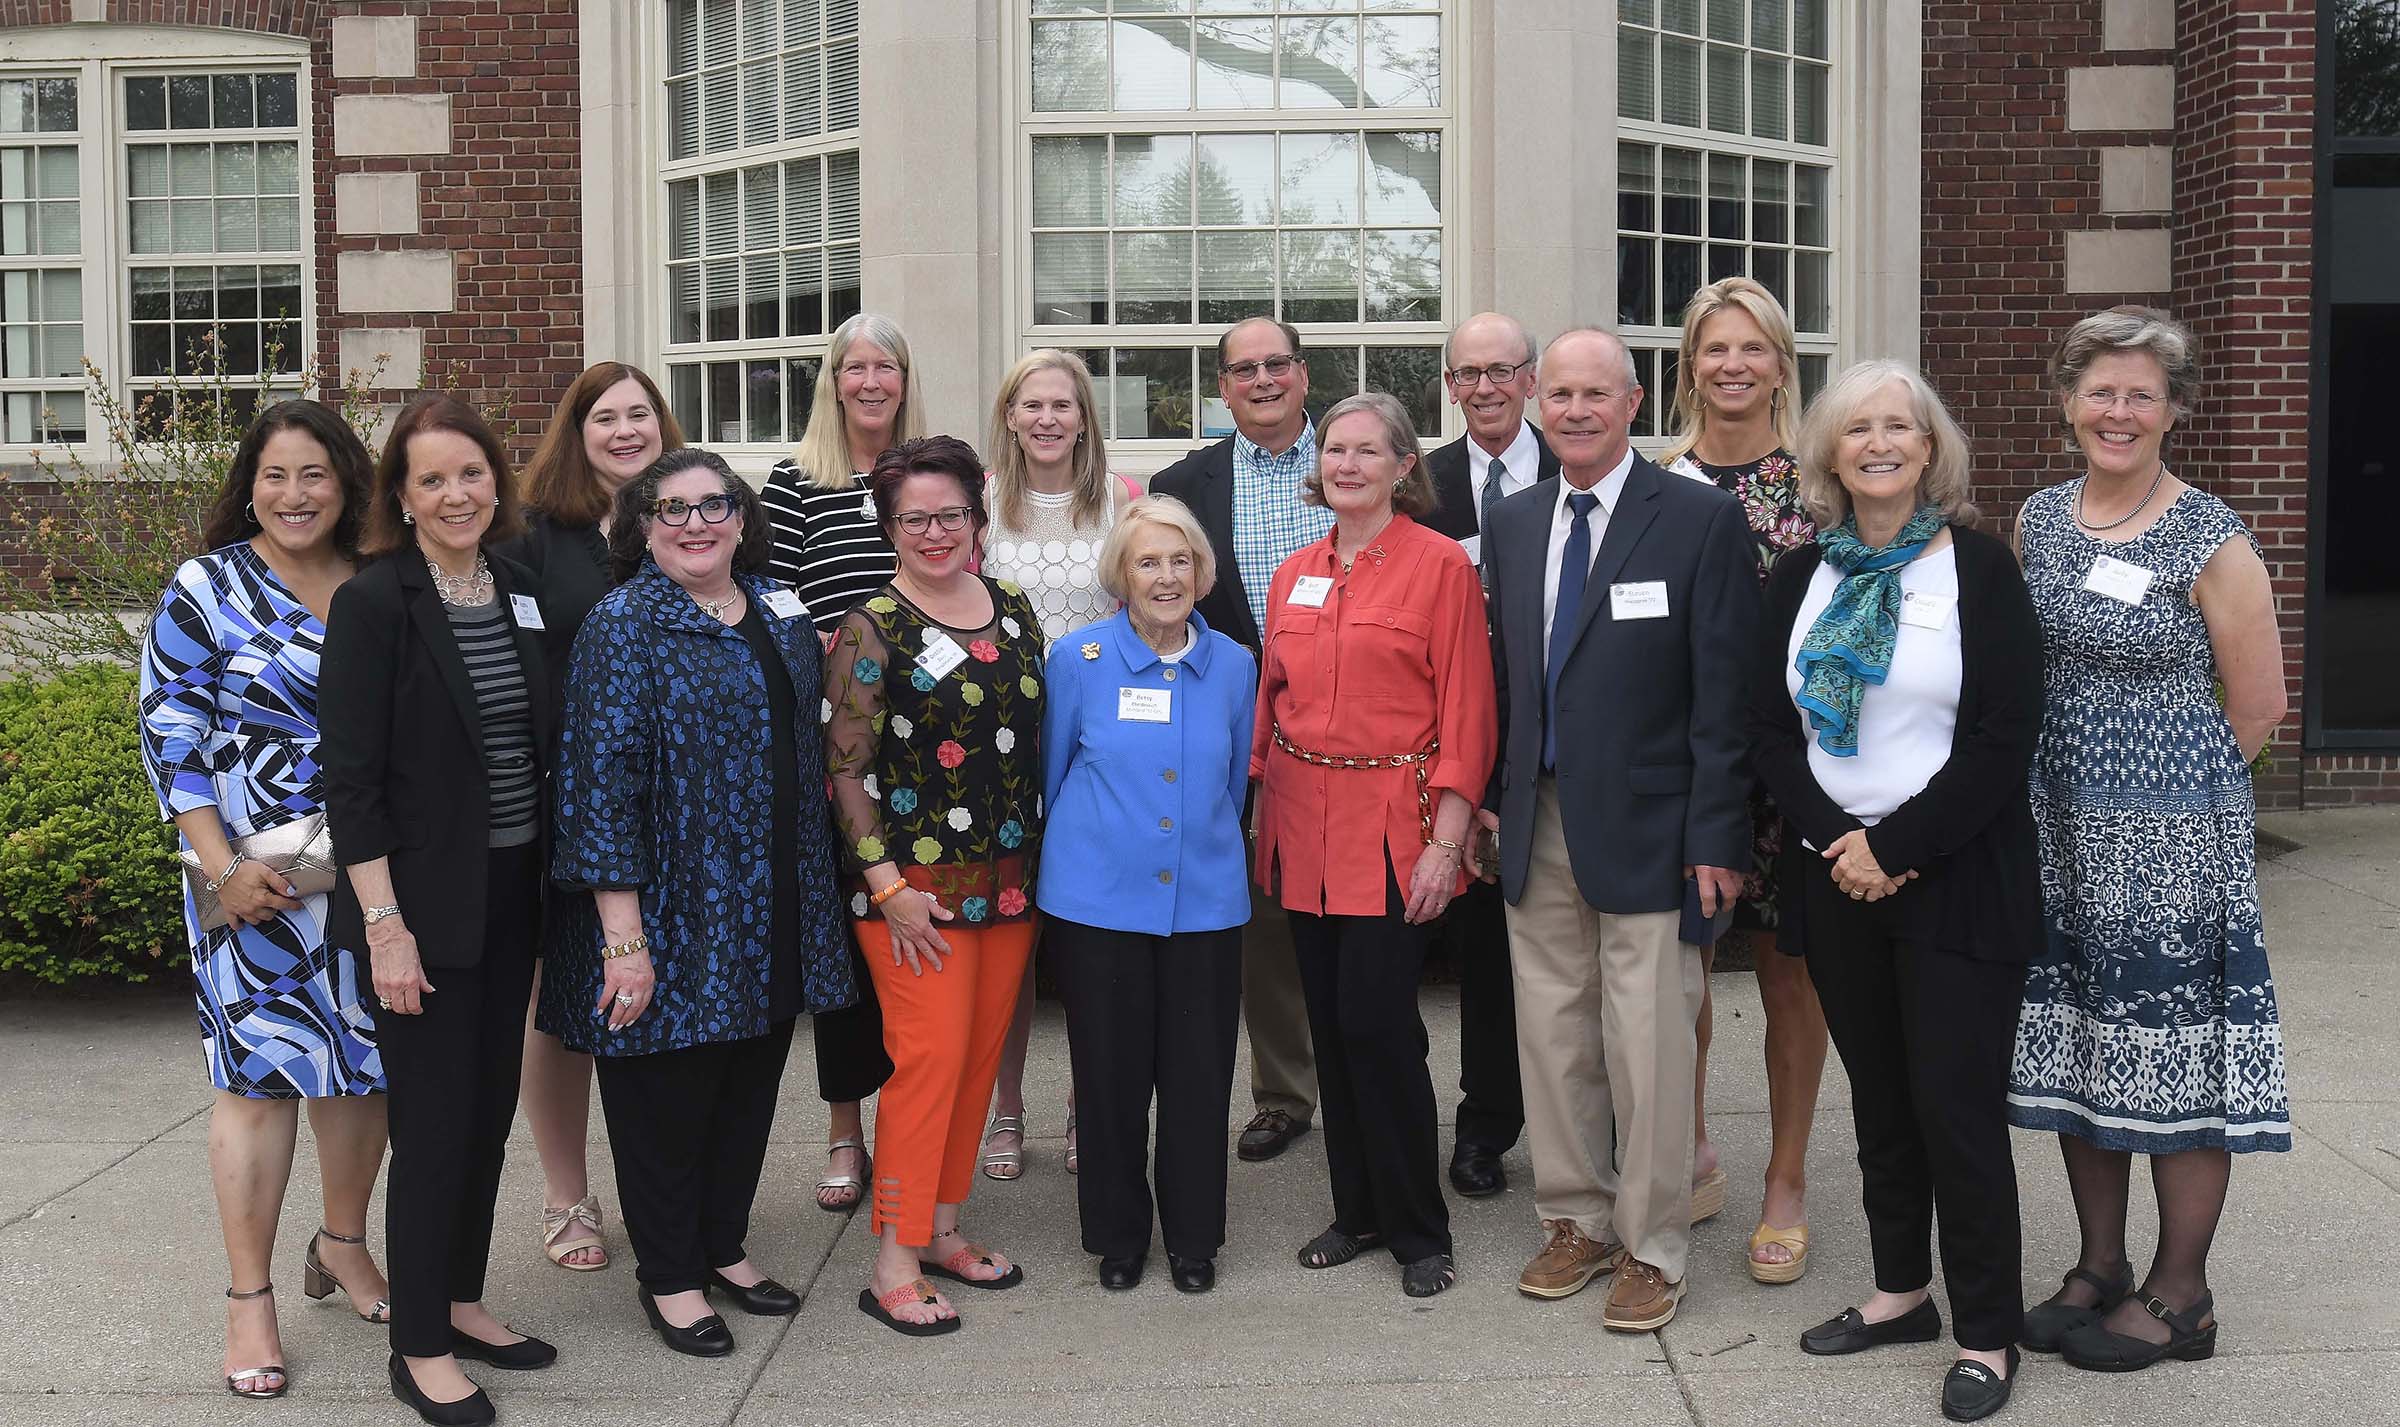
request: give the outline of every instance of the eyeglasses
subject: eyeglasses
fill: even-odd
[[[1287,354],[1279,354],[1262,360],[1244,361],[1220,366],[1220,374],[1238,383],[1246,383],[1254,379],[1262,370],[1271,378],[1280,380],[1288,376],[1298,363],[1298,358]]]
[[[2140,390],[2122,392],[2103,387],[2077,393],[2077,399],[2085,408],[2096,413],[2105,412],[2115,407],[2121,399],[2129,410],[2138,415],[2147,415],[2160,408],[2164,399],[2157,394]]]
[[[1472,390],[1487,376],[1495,386],[1504,386],[1530,364],[1496,363],[1483,366],[1464,366],[1448,371],[1447,376],[1452,385],[1462,390]]]
[[[677,529],[686,526],[695,511],[707,525],[721,525],[734,514],[738,506],[730,495],[718,494],[709,496],[696,503],[674,498],[660,500],[653,505],[651,514],[657,520]]]
[[[923,535],[936,521],[943,531],[955,532],[965,527],[972,515],[971,507],[955,506],[931,512],[919,511],[900,512],[893,517],[895,525],[911,536]]]

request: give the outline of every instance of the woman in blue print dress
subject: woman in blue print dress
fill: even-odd
[[[287,1387],[270,1276],[272,1250],[295,1147],[298,1102],[306,1100],[323,1185],[323,1227],[307,1251],[307,1289],[316,1298],[340,1286],[363,1318],[385,1321],[388,1284],[364,1245],[365,1212],[386,1145],[383,1074],[363,969],[349,952],[327,947],[325,893],[299,898],[260,862],[235,857],[232,840],[323,812],[316,711],[319,656],[333,592],[349,576],[369,483],[369,455],[340,416],[313,401],[289,400],[267,410],[241,441],[202,533],[210,552],[179,567],[148,630],[139,681],[144,760],[163,811],[216,887],[227,923],[204,931],[188,889],[183,910],[193,953],[201,1040],[215,1090],[209,1138],[211,1168],[231,1272],[225,1363],[227,1389],[243,1397],[280,1397]]]
[[[771,535],[757,496],[713,453],[688,449],[667,454],[617,491],[608,535],[613,572],[628,579],[593,606],[575,639],[566,686],[556,793],[553,913],[566,920],[549,942],[555,992],[540,1001],[541,1029],[594,1056],[645,1316],[669,1348],[699,1357],[724,1356],[735,1340],[708,1300],[711,1289],[749,1315],[793,1314],[800,1300],[749,1259],[744,1243],[797,1015],[847,1006],[858,997],[839,894],[818,713],[822,650],[801,600],[764,577]]]
[[[2031,778],[2048,932],[2046,949],[2029,968],[2008,1095],[2013,1124],[2058,1132],[2080,1224],[2081,1254],[2059,1293],[2025,1315],[2025,1345],[2091,1369],[2125,1370],[2213,1353],[2217,1332],[2205,1263],[2227,1193],[2232,1153],[2291,1147],[2284,1055],[2256,884],[2253,795],[2247,767],[2285,714],[2282,658],[2267,570],[2239,518],[2221,502],[2177,480],[2162,463],[2162,441],[2198,393],[2197,351],[2190,332],[2155,310],[2120,306],[2077,323],[2054,361],[2054,386],[2088,471],[2027,501],[2017,538],[2045,641],[2045,713]],[[2160,1240],[2138,1294],[2124,1236],[2132,1154],[2150,1157]]]

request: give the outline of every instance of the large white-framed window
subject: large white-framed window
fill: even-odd
[[[657,28],[663,96],[658,175],[664,268],[661,364],[670,404],[691,441],[721,449],[783,451],[802,433],[830,332],[859,308],[860,270],[858,0],[668,0]]]
[[[1400,395],[1428,436],[1441,430],[1439,348],[1460,290],[1457,6],[1416,0],[1015,0],[1018,111],[1012,301],[1020,347],[1060,346],[1081,352],[1099,380],[1106,438],[1138,464],[1233,429],[1214,388],[1215,339],[1231,322],[1253,315],[1277,315],[1303,331],[1314,411],[1365,387]]]
[[[1837,104],[1838,32],[1832,0],[1618,0],[1618,326],[1652,395],[1636,418],[1635,437],[1663,436],[1676,376],[1681,311],[1694,289],[1733,274],[1752,276],[1777,295],[1794,321],[1805,391],[1818,388],[1838,342]]]
[[[38,448],[104,457],[108,434],[101,412],[92,409],[87,364],[109,397],[133,414],[137,434],[161,426],[179,402],[206,400],[239,423],[263,400],[308,389],[313,327],[307,69],[303,43],[267,35],[109,25],[22,31],[0,69],[0,458]]]

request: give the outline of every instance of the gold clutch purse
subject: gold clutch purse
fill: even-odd
[[[338,873],[331,836],[324,814],[320,812],[231,841],[233,850],[277,873],[301,898],[333,891]],[[187,849],[179,853],[202,930],[215,930],[229,923],[218,894],[208,888],[208,878],[195,852]]]

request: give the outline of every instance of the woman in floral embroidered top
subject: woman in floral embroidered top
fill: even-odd
[[[879,521],[900,556],[895,578],[846,616],[836,632],[827,667],[827,755],[852,867],[850,907],[884,1013],[885,1040],[895,1067],[878,1109],[872,1225],[881,1242],[871,1285],[860,1294],[860,1309],[904,1334],[951,1332],[959,1318],[925,1273],[983,1289],[1021,1283],[1021,1269],[960,1236],[958,1213],[971,1188],[984,1113],[1034,938],[1032,894],[1042,807],[1043,636],[1038,617],[1018,586],[970,573],[967,559],[987,521],[981,463],[969,445],[948,436],[906,441],[878,458],[870,481]]]
[[[1660,461],[1681,474],[1710,481],[1739,499],[1755,538],[1761,582],[1781,552],[1813,543],[1817,530],[1801,505],[1798,471],[1790,454],[1801,404],[1792,323],[1774,295],[1755,280],[1735,276],[1701,287],[1686,305],[1671,424],[1674,435]],[[1771,1145],[1760,1221],[1750,1240],[1749,1268],[1760,1283],[1792,1283],[1806,1271],[1805,1154],[1828,1044],[1826,1021],[1801,958],[1777,953],[1775,865],[1785,832],[1781,814],[1762,789],[1753,792],[1754,856],[1734,925],[1749,934],[1765,1017]],[[1704,998],[1698,1021],[1700,1060],[1696,1112],[1694,1223],[1723,1209],[1726,1179],[1704,1121],[1705,1073],[1713,1006]]]

